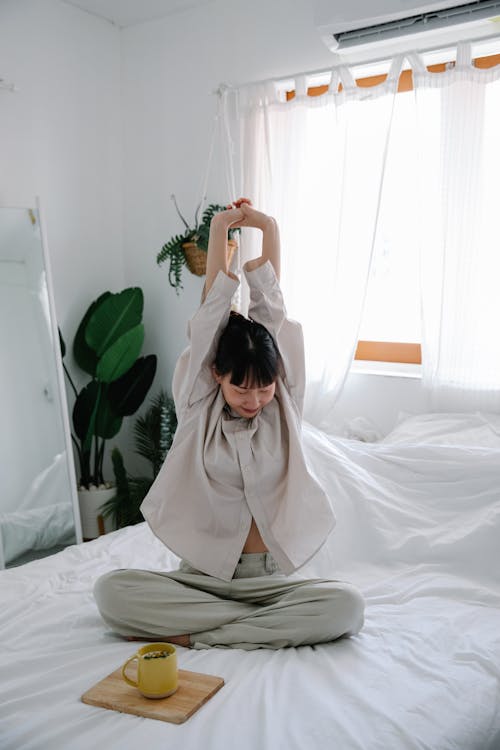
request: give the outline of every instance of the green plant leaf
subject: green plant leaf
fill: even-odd
[[[87,324],[94,311],[99,307],[102,302],[111,296],[111,292],[106,291],[95,300],[88,308],[80,324],[74,339],[73,348],[73,354],[79,367],[94,377],[98,359],[96,353],[88,344],[86,340],[85,335]]]
[[[117,491],[117,494],[121,495],[121,499],[128,499],[129,493],[129,485],[122,454],[117,447],[113,447],[111,456],[114,474],[115,476],[115,483]]]
[[[140,511],[140,505],[152,485],[153,479],[146,477],[129,477],[125,469],[122,455],[118,449],[114,448],[112,452],[112,459],[116,488],[116,494],[105,503],[100,509],[103,516],[112,518],[117,528],[142,522],[144,519]]]
[[[144,299],[142,290],[136,286],[111,295],[100,303],[93,312],[88,321],[85,332],[85,338],[87,343],[97,354],[99,358],[103,356],[111,346],[127,332],[138,326],[142,319]]]
[[[177,294],[179,294],[179,289],[183,288],[181,283],[182,269],[186,262],[186,258],[182,246],[184,242],[189,241],[193,231],[190,230],[183,235],[176,235],[164,244],[157,256],[157,263],[160,265],[168,260],[169,262],[169,282],[171,286],[175,288]]]
[[[75,432],[80,441],[84,442],[87,438],[99,391],[99,384],[95,381],[91,381],[88,385],[81,390],[76,400],[73,408],[72,419]],[[94,432],[92,428],[91,434]]]
[[[167,398],[165,391],[161,390],[153,399],[144,415],[137,418],[134,425],[135,451],[151,463],[153,476],[156,476],[163,462],[164,458],[161,442],[162,437],[161,432],[161,426],[162,416]]]
[[[142,348],[144,337],[144,326],[140,324],[129,330],[117,339],[104,353],[98,363],[96,370],[96,376],[101,382],[109,383],[123,376],[132,366],[138,357]]]
[[[118,434],[121,428],[123,420],[121,416],[115,414],[109,401],[109,396],[102,394],[100,400],[95,422],[95,434],[106,440],[111,438]]]
[[[158,471],[172,445],[178,423],[175,408],[175,404],[173,399],[167,396],[161,410],[160,437],[161,461]]]
[[[135,413],[139,408],[143,402],[152,384],[156,372],[157,362],[157,358],[154,354],[138,359],[124,375],[110,384],[108,395],[109,401],[113,410],[116,415],[125,416],[129,416]]]
[[[72,415],[75,432],[82,443],[85,450],[90,451],[93,436],[97,435],[102,438],[109,439],[115,436],[120,430],[122,423],[122,417],[116,415],[113,411],[104,388],[98,381],[91,381],[80,393],[75,402]]]

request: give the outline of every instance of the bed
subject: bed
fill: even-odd
[[[360,635],[328,644],[277,651],[178,650],[180,668],[222,676],[227,684],[184,724],[175,725],[84,705],[80,694],[119,666],[136,648],[110,632],[101,620],[92,597],[92,584],[101,573],[120,567],[167,569],[177,566],[178,559],[155,538],[145,524],[126,528],[0,574],[1,599],[0,746],[3,750],[118,748],[125,750],[217,750],[236,747],[240,750],[337,748],[343,750],[500,750],[500,417],[492,415],[442,415],[405,416],[389,436],[371,443],[328,434],[306,423],[303,436],[310,468],[328,485],[335,500],[337,531],[302,573],[348,580],[360,587],[366,599],[366,623]]]

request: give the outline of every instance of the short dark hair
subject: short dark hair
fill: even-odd
[[[218,374],[222,376],[231,374],[230,382],[234,385],[240,385],[247,382],[258,387],[264,387],[273,383],[283,370],[281,358],[277,345],[268,330],[262,325],[232,310],[227,325],[219,339],[214,365]]]

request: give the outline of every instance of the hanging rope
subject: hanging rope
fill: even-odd
[[[217,109],[214,117],[206,168],[201,182],[200,193],[200,198],[196,212],[196,220],[202,215],[207,199],[208,183],[216,144],[217,136],[220,135],[228,198],[227,203],[231,202],[237,198],[234,162],[234,144],[231,136],[230,121],[228,109],[228,94],[231,87],[222,83],[214,93],[217,97]],[[241,271],[241,263],[240,248],[238,242],[231,264],[231,271],[240,277]],[[233,309],[239,310],[241,305],[240,288],[234,295]]]
[[[219,105],[218,109],[221,126],[221,135],[223,140],[226,174],[226,181],[229,195],[233,201],[236,197],[236,186],[234,164],[234,144],[232,139],[229,121],[228,100],[229,87],[225,84],[221,84],[218,90],[218,101]]]
[[[221,84],[216,92],[218,99],[218,117],[220,125],[221,140],[223,149],[226,183],[229,197],[229,201],[234,201],[237,197],[234,161],[234,143],[231,134],[230,121],[228,105],[228,95],[231,88],[225,84]],[[234,253],[230,268],[232,272],[240,278],[241,274],[241,259],[240,244],[238,243]],[[238,287],[233,300],[232,308],[240,312],[241,306],[241,287]]]
[[[201,194],[197,210],[197,221],[199,216],[202,216],[207,198],[208,183],[215,146],[215,144],[218,126],[218,114],[216,114],[213,121],[211,138],[210,142],[209,151],[205,173],[202,179],[201,186]]]

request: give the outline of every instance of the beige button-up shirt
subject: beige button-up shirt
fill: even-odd
[[[271,262],[267,262],[255,270],[245,273],[250,289],[249,317],[265,326],[277,343],[284,365],[285,376],[277,379],[275,397],[254,418],[246,419],[231,412],[211,371],[220,334],[228,322],[232,297],[239,283],[220,271],[205,300],[188,325],[189,345],[177,362],[173,380],[173,393],[179,424],[171,449],[141,509],[153,532],[176,554],[201,571],[227,581],[231,580],[254,518],[263,540],[282,572],[290,574],[308,561],[324,543],[335,525],[335,518],[325,491],[308,470],[301,444],[301,419],[305,382],[304,348],[301,325],[287,318],[280,287]]]

